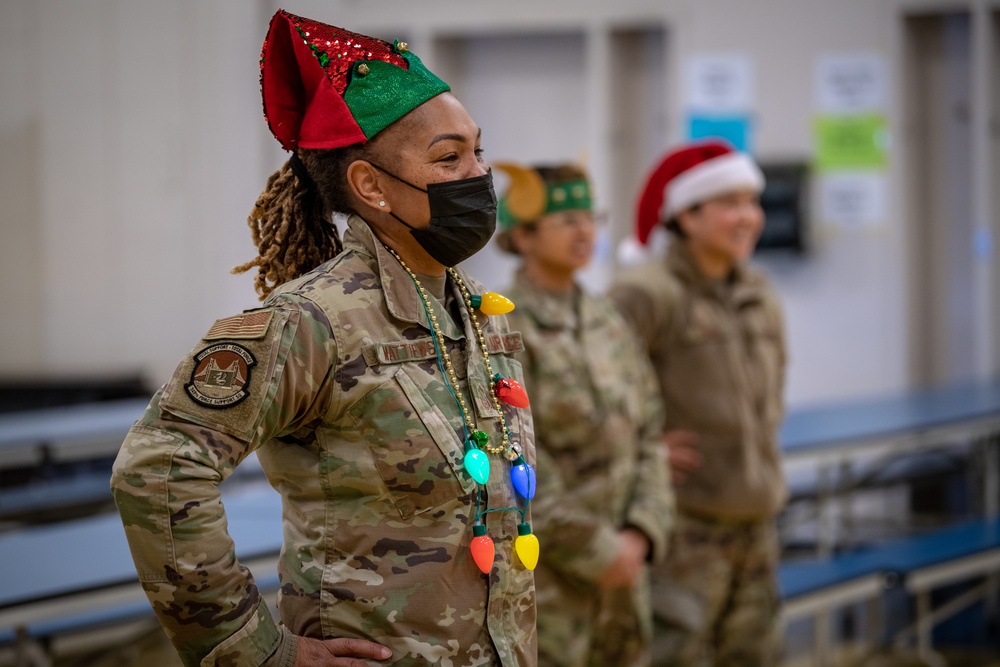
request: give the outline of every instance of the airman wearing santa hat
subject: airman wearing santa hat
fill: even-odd
[[[666,409],[665,440],[679,512],[666,563],[654,571],[653,603],[656,620],[654,664],[687,665],[774,664],[779,600],[776,583],[778,544],[773,520],[787,498],[776,436],[782,419],[786,350],[782,314],[777,296],[762,274],[747,264],[765,223],[759,199],[764,183],[762,172],[752,158],[719,139],[687,143],[669,152],[648,176],[637,206],[636,236],[643,245],[662,227],[670,236],[666,256],[627,271],[610,289],[610,296],[638,331],[656,370]]]

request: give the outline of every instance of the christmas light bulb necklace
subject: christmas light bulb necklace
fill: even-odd
[[[416,275],[393,249],[385,246],[412,280],[422,303],[431,333],[439,368],[444,376],[446,386],[458,405],[462,417],[465,451],[463,466],[477,484],[474,537],[470,547],[477,566],[486,574],[491,569],[494,557],[494,544],[486,533],[483,517],[490,512],[517,511],[521,515],[515,549],[522,563],[528,570],[533,570],[538,560],[538,542],[526,520],[526,515],[535,491],[536,481],[534,470],[523,458],[520,446],[511,439],[501,404],[501,399],[516,407],[528,407],[527,397],[519,383],[493,372],[486,340],[474,311],[477,307],[481,309],[496,308],[495,314],[509,311],[513,306],[507,299],[495,294],[472,295],[463,281],[453,268],[447,268],[447,272],[460,290],[484,360],[484,365],[489,379],[488,390],[500,422],[501,440],[499,446],[490,446],[488,434],[477,427],[464,397],[440,327],[429,296]],[[489,479],[490,463],[482,448],[493,455],[502,454],[512,464],[510,473],[513,486],[525,501],[525,508],[511,507],[481,509],[481,487]]]

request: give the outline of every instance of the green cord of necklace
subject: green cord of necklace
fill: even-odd
[[[481,512],[478,511],[478,503],[477,501],[476,523],[481,523],[481,517],[487,514],[496,512],[515,511],[521,515],[521,522],[525,522],[525,517],[528,510],[528,503],[523,509],[518,507],[489,508]]]
[[[471,295],[466,285],[453,268],[448,268],[447,271],[459,288],[465,302],[483,357],[489,383],[489,391],[495,410],[499,416],[503,437],[500,448],[493,448],[486,446],[487,451],[494,454],[503,452],[509,448],[510,440],[509,433],[501,405],[492,383],[495,375],[489,357],[489,353],[482,330],[474,313],[474,308],[471,302]]]
[[[439,326],[428,296],[418,278],[393,249],[386,247],[414,282],[428,318],[428,325],[432,333],[432,339],[437,341],[435,348],[439,362],[443,361],[445,367],[443,373],[451,385],[451,392],[456,399],[467,427],[474,432],[478,430],[473,422],[466,402],[461,393],[460,387]],[[498,447],[490,446],[487,441],[482,447],[491,454],[499,454],[509,449],[510,440],[505,418],[498,398],[492,386],[493,373],[484,336],[476,318],[471,303],[471,297],[466,286],[453,269],[449,268],[448,273],[459,287],[468,310],[469,318],[476,333],[479,345],[483,355],[488,381],[488,389],[500,421],[502,440]]]
[[[458,404],[463,417],[463,432],[466,442],[469,438],[469,429],[477,430],[468,412],[466,402],[462,396],[446,346],[428,297],[420,281],[394,250],[386,246],[387,250],[393,255],[412,280],[420,297],[432,336],[432,340],[439,368],[448,382],[445,383],[449,391]],[[491,381],[494,376],[484,335],[475,316],[470,293],[464,282],[452,268],[447,268],[448,273],[459,288],[465,302],[470,320],[476,333],[478,343],[483,355],[487,376]],[[489,453],[497,454],[509,450],[507,458],[512,461],[520,456],[520,452],[510,445],[510,439],[505,417],[498,398],[492,386],[488,385],[493,404],[500,420],[503,439],[500,447],[484,446]],[[481,523],[483,516],[492,512],[518,511],[523,523],[531,501],[525,499],[525,507],[488,508],[480,512],[481,500],[481,485],[477,484],[475,519],[477,524]]]
[[[440,349],[436,334],[436,328],[434,324],[436,318],[432,319],[432,314],[429,308],[428,302],[422,298],[421,301],[432,332],[432,343],[434,347],[438,366],[444,378],[448,377],[443,358],[444,355]],[[476,523],[480,523],[482,514],[478,511],[481,504],[481,486],[476,482]],[[449,392],[460,406],[462,403],[460,398],[456,393],[450,382],[445,382],[445,385]],[[463,420],[462,426],[463,430],[463,441],[469,440],[469,425]],[[422,286],[413,274],[408,271],[418,291],[422,291]],[[401,265],[406,269],[401,260],[400,260]]]
[[[439,341],[437,339],[436,335],[432,335],[432,343],[435,350],[436,360],[443,377],[447,378],[448,376],[446,368],[443,359],[448,350],[442,352]],[[463,401],[457,394],[450,382],[446,382],[445,386],[458,404],[462,407]],[[463,419],[463,441],[469,440],[469,424]],[[429,323],[432,323],[432,314],[428,307],[427,302],[422,300],[422,304]],[[421,284],[411,275],[418,290],[422,289]],[[434,324],[430,324],[432,334],[436,334],[436,328]]]

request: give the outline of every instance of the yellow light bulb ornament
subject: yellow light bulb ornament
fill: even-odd
[[[471,305],[487,315],[501,315],[512,311],[515,307],[513,302],[505,296],[492,292],[485,292],[481,295],[472,295],[470,298]]]
[[[539,556],[539,543],[537,537],[531,533],[531,526],[527,523],[518,523],[518,536],[515,541],[514,546],[516,552],[523,565],[529,570],[534,570],[537,564]]]

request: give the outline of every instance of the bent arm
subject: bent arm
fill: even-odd
[[[642,398],[642,418],[639,426],[638,459],[633,487],[634,491],[626,512],[626,524],[640,529],[650,542],[649,561],[660,562],[666,555],[669,532],[673,528],[676,508],[673,489],[670,481],[668,464],[662,436],[664,419],[663,404],[654,372],[647,359],[637,350],[640,380],[639,385]]]
[[[235,339],[222,342],[239,346],[255,362],[249,373],[241,369],[246,398],[227,407],[199,404],[189,387],[198,377],[197,356],[220,343],[207,337],[179,367],[169,382],[153,398],[143,417],[130,430],[115,461],[111,483],[140,581],[163,628],[186,665],[238,664],[242,665],[289,664],[294,657],[294,641],[275,624],[250,572],[236,558],[236,547],[228,532],[219,485],[256,447],[309,421],[311,407],[321,403],[334,346],[322,329],[330,325],[314,320],[310,313],[287,307],[264,310],[273,313],[264,336],[257,339]],[[286,364],[293,349],[296,362]]]

